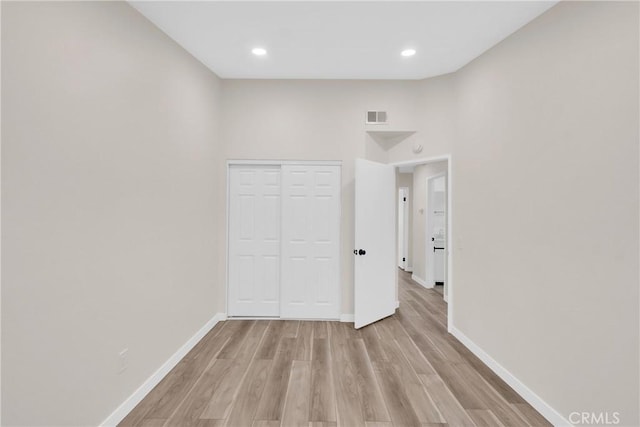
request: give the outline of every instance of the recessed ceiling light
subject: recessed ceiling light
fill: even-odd
[[[401,52],[401,55],[405,57],[409,57],[414,55],[416,54],[416,50],[414,49],[406,49]]]
[[[266,49],[258,47],[254,48],[253,48],[251,52],[255,55],[258,56],[263,56],[267,54],[267,53]]]

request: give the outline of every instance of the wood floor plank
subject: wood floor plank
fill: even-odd
[[[329,322],[328,327],[330,338],[332,343],[346,342],[346,340],[350,338],[350,335],[348,329],[344,327],[343,322]]]
[[[218,354],[217,358],[222,359],[231,359],[235,358],[250,330],[252,329],[256,322],[247,320],[235,320],[231,322],[238,322],[240,325],[234,334],[230,337],[228,341]]]
[[[423,317],[420,322],[415,319],[402,318],[402,316],[397,316],[399,321],[405,326],[405,330],[408,326],[411,330],[410,335],[413,339],[416,333],[428,335],[429,340],[438,348],[439,352],[443,354],[445,359],[450,363],[459,363],[464,362],[463,358],[447,340],[448,333],[446,327],[440,326],[427,316]],[[416,304],[416,301],[410,301],[411,304]],[[414,325],[413,329],[408,325]],[[419,326],[418,328],[417,322],[419,322]]]
[[[365,421],[361,407],[361,399],[353,365],[346,352],[346,344],[347,340],[346,335],[342,333],[342,329],[337,328],[332,321],[329,331],[330,335],[331,365],[336,396],[336,414],[338,425],[343,426],[355,427],[364,426]]]
[[[224,425],[224,420],[212,419],[199,419],[195,425],[195,427],[223,427]]]
[[[261,359],[273,359],[276,353],[282,335],[283,321],[270,320],[263,340],[260,345],[257,351],[256,358]]]
[[[516,404],[509,404],[530,426],[537,427],[543,426],[548,427],[552,426],[541,414],[528,404],[524,403],[520,403]]]
[[[419,374],[431,375],[437,373],[428,361],[416,346],[414,342],[409,337],[401,337],[396,339],[398,346],[405,357],[409,362],[414,371]]]
[[[403,325],[408,332],[413,342],[418,348],[430,364],[436,369],[436,364],[442,364],[447,363],[446,357],[431,340],[430,337],[420,332],[406,319],[400,319],[404,322]]]
[[[313,321],[313,337],[316,338],[324,339],[328,339],[328,322],[318,321]]]
[[[161,398],[156,401],[150,412],[157,418],[168,418],[175,410],[182,400],[185,394],[191,389],[206,367],[192,362],[183,360],[178,365],[176,375],[170,379],[171,383],[162,392]]]
[[[256,419],[261,420],[281,420],[283,406],[287,390],[292,362],[295,349],[296,338],[292,337],[283,337],[281,341],[274,359],[272,368],[269,374],[256,414]]]
[[[301,321],[298,329],[298,333],[296,339],[296,347],[294,356],[294,360],[311,361],[312,346],[313,340],[313,323],[309,321]]]
[[[394,425],[403,426],[419,426],[421,423],[411,404],[402,384],[402,381],[395,368],[391,362],[373,362],[374,370],[383,393],[387,407]]]
[[[423,316],[430,320],[442,329],[446,328],[447,321],[446,316],[446,311],[443,310],[442,299],[440,296],[435,296],[423,293],[416,290],[409,291],[412,298],[412,306]]]
[[[308,425],[310,427],[337,427],[337,423],[336,422],[316,421],[310,421]]]
[[[328,322],[326,323],[327,327],[327,334],[329,339],[333,342],[337,340],[346,340],[346,336],[343,330],[337,327],[339,322]]]
[[[459,426],[463,427],[476,425],[474,423],[460,403],[445,385],[440,377],[436,374],[430,375],[419,375],[419,376],[429,395],[447,423],[452,426]]]
[[[366,327],[361,329],[361,335],[364,342],[370,361],[387,361],[388,359],[386,354],[385,354],[381,344],[381,339],[374,325],[370,325]]]
[[[314,339],[311,367],[311,397],[309,417],[309,421],[317,421],[336,422],[336,414],[335,389],[333,383],[331,363],[331,358],[329,346],[329,339]]]
[[[471,387],[470,384],[459,369],[463,364],[455,365],[447,363],[438,363],[434,365],[440,377],[451,392],[465,409],[488,409],[486,403],[477,392],[477,387]]]
[[[150,418],[148,418],[143,420],[140,424],[141,427],[162,427],[166,421],[166,419]]]
[[[253,420],[266,383],[268,374],[272,365],[273,361],[266,359],[255,359],[250,367],[237,395],[236,395],[232,409],[226,421],[226,427],[246,426],[251,425]]]
[[[257,321],[253,322],[255,323],[253,327],[249,332],[248,336],[258,336],[262,337],[264,336],[269,325],[269,321]]]
[[[360,329],[360,332],[363,339],[367,337],[378,339],[380,339],[381,338],[376,329],[375,324],[370,324]]]
[[[209,349],[212,343],[226,340],[230,335],[226,331],[230,329],[233,330],[234,326],[229,324],[232,322],[225,321],[224,321],[218,323],[193,347],[182,360],[196,360],[201,353],[210,351]]]
[[[387,323],[388,317],[373,324],[377,332],[381,339],[385,341],[394,339],[395,337],[393,334],[393,332]]]
[[[429,338],[434,345],[438,348],[448,362],[453,364],[458,363],[467,363],[458,352],[452,346],[444,337],[434,334],[429,336]]]
[[[252,427],[280,427],[280,421],[270,420],[254,420]]]
[[[284,320],[280,321],[283,322],[282,335],[284,337],[297,337],[298,332],[300,324],[300,320]]]
[[[340,328],[341,327],[345,332],[345,334],[348,339],[357,339],[362,338],[360,329],[355,329],[354,323],[352,322],[337,322]]]
[[[288,387],[285,400],[281,425],[284,427],[308,427],[309,421],[310,397],[311,371],[311,361],[294,360],[292,364]]]
[[[423,303],[418,301],[415,299],[410,299],[406,304],[418,314],[416,320],[420,320],[425,332],[429,332],[431,334],[437,334],[444,335],[446,332],[446,323],[443,324],[433,313],[434,309],[429,307]]]
[[[404,337],[409,338],[409,336],[398,320],[398,317],[395,315],[388,317],[385,321],[386,327],[390,330],[392,335],[394,339],[396,339]]]
[[[472,409],[467,411],[469,415],[478,427],[506,427],[498,419],[491,410],[486,410]]]
[[[395,317],[405,330],[411,336],[417,333],[424,334],[428,336],[432,339],[437,336],[438,337],[449,335],[445,327],[439,326],[435,320],[431,317],[425,307],[421,307],[413,311],[417,312],[420,311],[420,314],[412,317],[407,315],[405,311],[400,311]],[[414,304],[418,306],[412,299],[405,305],[408,309]]]
[[[403,303],[397,310],[395,315],[402,314],[410,318],[419,318],[420,316],[409,304]],[[402,300],[406,300],[406,297],[401,297]],[[401,296],[405,294],[401,292]]]
[[[521,427],[525,427],[529,425],[524,419],[518,411],[516,411],[505,402],[497,403],[494,401],[488,405],[493,413],[500,421],[500,422],[506,426]],[[497,394],[494,392],[487,395],[492,397],[491,398],[493,401],[493,397],[497,397]]]
[[[201,414],[209,402],[219,383],[232,367],[232,360],[228,359],[216,359],[214,363],[206,370],[186,396],[180,405],[167,421],[164,426],[193,426],[197,424]]]
[[[229,414],[237,392],[246,374],[252,358],[262,337],[254,336],[245,336],[245,338],[240,347],[233,350],[235,357],[232,362],[231,366],[224,377],[220,379],[214,392],[210,399],[209,403],[199,418],[208,419],[225,419]]]
[[[484,408],[466,408],[469,409],[490,409],[497,418],[506,426],[527,426],[526,422],[485,380],[469,365],[465,363],[455,365],[455,368],[464,381],[467,388],[484,402]]]
[[[389,356],[389,362],[394,368],[400,380],[401,391],[407,396],[408,403],[413,409],[420,423],[440,423],[444,421],[440,413],[428,394],[422,382],[403,354],[396,340],[384,342],[385,351]]]
[[[390,417],[386,408],[385,402],[375,376],[371,362],[368,357],[363,339],[352,339],[347,342],[346,347],[348,354],[353,366],[357,381],[362,408],[365,421],[391,421]]]

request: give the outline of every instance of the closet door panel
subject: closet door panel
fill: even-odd
[[[281,259],[280,252],[281,226],[281,175],[279,166],[231,166],[229,172],[229,263],[228,316],[280,316],[280,275]]]
[[[282,265],[281,298],[281,317],[292,318],[335,319],[339,318],[340,273],[339,267],[340,207],[340,193],[341,183],[339,166],[331,166],[283,165],[282,170]]]

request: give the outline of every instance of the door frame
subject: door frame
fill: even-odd
[[[432,189],[433,181],[438,178],[444,177],[445,181],[445,192],[448,204],[448,191],[447,172],[442,172],[426,178],[426,204],[427,212],[425,216],[425,254],[426,278],[427,287],[431,288],[435,287],[434,267],[435,259],[431,237],[429,231],[433,221],[433,209],[429,207],[432,203]],[[448,289],[447,283],[448,279],[448,272],[445,271],[445,278],[443,290],[443,299],[447,302],[448,300],[448,296],[444,291]],[[445,260],[448,265],[447,258],[446,256]],[[448,246],[445,251],[449,251]]]
[[[233,166],[245,165],[254,166],[272,166],[295,165],[322,166],[338,166],[342,168],[342,161],[338,160],[283,160],[261,159],[228,159],[226,162],[225,179],[226,202],[225,211],[225,277],[224,314],[222,320],[228,320],[229,294],[229,258],[230,240],[229,225],[230,211],[230,168]],[[337,304],[340,312],[342,312],[342,257],[343,253],[342,248],[342,231],[341,229],[339,240],[338,268],[340,280],[337,298]],[[267,318],[248,316],[242,317],[233,317],[241,319],[254,319],[281,320],[281,317],[265,317]],[[340,226],[342,229],[342,190],[339,206],[339,220]]]
[[[404,271],[408,271],[409,233],[409,211],[408,207],[409,197],[409,187],[403,187],[398,187],[398,201],[399,211],[401,205],[403,226],[402,235],[402,252],[404,256],[404,260],[401,267]],[[397,235],[398,243],[398,249],[400,249],[399,234],[399,226],[398,228],[398,237]],[[400,197],[404,197],[406,199],[404,201],[400,201]],[[399,216],[398,219],[398,226],[399,224]],[[400,257],[398,256],[398,262]],[[401,203],[405,203],[404,205]]]
[[[453,328],[454,307],[455,299],[453,291],[454,287],[453,265],[454,261],[453,238],[454,233],[453,220],[453,214],[452,203],[454,190],[453,175],[453,162],[451,154],[442,155],[388,163],[392,166],[398,167],[401,166],[414,166],[444,161],[447,161],[447,170],[446,174],[447,184],[447,277],[447,327],[449,333]]]

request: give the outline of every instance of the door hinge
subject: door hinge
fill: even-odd
[[[404,196],[403,201],[406,202],[406,197],[405,198]]]

